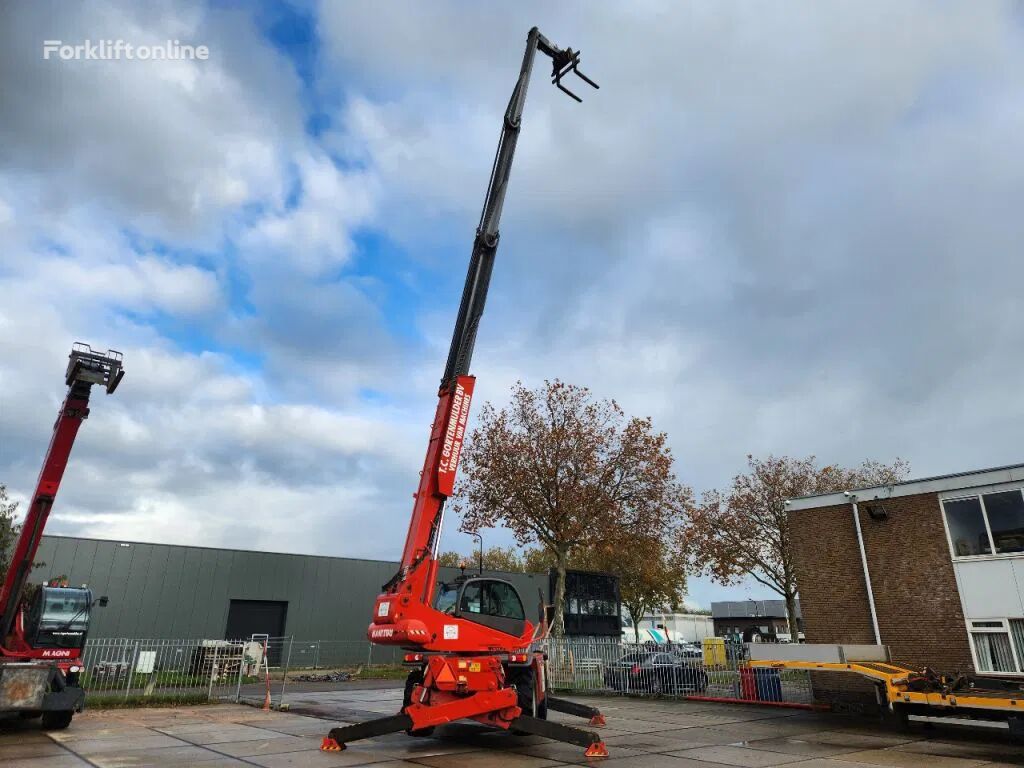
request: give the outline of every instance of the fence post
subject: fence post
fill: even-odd
[[[245,654],[246,652],[246,645],[245,641],[240,641],[241,652],[240,656],[238,677],[237,681],[235,703],[240,703],[240,689],[242,681],[244,668],[246,660]]]
[[[288,651],[285,662],[282,680],[282,684],[279,702],[278,706],[279,708],[283,705],[288,673],[294,640],[294,636],[290,636],[289,639]]]
[[[372,666],[373,644],[372,642],[368,643],[367,665],[368,669],[371,665]]]
[[[210,667],[210,678],[208,692],[208,700],[212,699],[212,690],[214,681],[217,675],[217,658],[219,649],[219,645],[214,645],[214,653],[213,660]]]
[[[314,655],[313,668],[314,670],[318,669],[319,658],[320,652],[320,640],[316,640],[314,648]]]
[[[128,700],[130,691],[133,673],[139,648],[139,642],[136,641],[133,653],[127,669],[127,680],[125,692],[125,700]]]

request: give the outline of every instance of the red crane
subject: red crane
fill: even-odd
[[[112,394],[123,377],[122,356],[117,351],[95,352],[87,344],[75,343],[71,352],[65,378],[68,392],[60,408],[38,480],[0,592],[0,711],[15,711],[42,715],[44,728],[63,728],[70,724],[74,712],[82,709],[85,692],[78,686],[79,661],[88,631],[90,611],[95,602],[106,605],[106,597],[94,601],[90,589],[70,587],[65,580],[51,580],[37,590],[27,605],[23,597],[48,517],[54,503],[81,422],[89,416],[89,400],[92,387],[99,384]]]
[[[468,718],[498,728],[528,732],[586,746],[588,755],[607,755],[604,744],[595,733],[545,721],[548,708],[591,718],[592,725],[604,723],[598,710],[547,696],[544,653],[536,647],[547,632],[542,609],[536,625],[527,619],[521,597],[510,582],[481,575],[439,585],[437,555],[445,501],[452,494],[474,388],[469,368],[499,240],[499,225],[534,59],[538,50],[553,61],[551,82],[578,102],[579,98],[561,83],[570,71],[595,88],[599,87],[578,69],[580,52],[557,48],[534,28],[529,32],[520,74],[509,101],[473,247],[470,262],[419,485],[399,569],[376,600],[368,637],[373,643],[406,647],[406,663],[413,667],[406,682],[404,706],[398,715],[331,730],[322,747],[326,750],[343,749],[346,742],[403,730],[415,735],[428,735],[436,725]]]

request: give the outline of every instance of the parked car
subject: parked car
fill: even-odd
[[[672,653],[685,659],[703,659],[703,650],[699,645],[690,643],[684,643],[670,647]]]
[[[662,694],[702,693],[707,689],[708,675],[698,661],[663,651],[637,651],[628,653],[605,667],[604,681],[607,686],[619,692],[636,692]]]

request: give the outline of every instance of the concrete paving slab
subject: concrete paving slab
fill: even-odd
[[[318,749],[320,740],[310,737],[282,736],[266,739],[256,739],[217,743],[208,746],[217,752],[234,757],[245,757],[255,755],[263,755],[314,749]]]
[[[62,754],[64,755],[24,759],[20,759],[12,763],[4,763],[5,767],[16,768],[91,768],[91,763],[81,758],[69,753]]]
[[[598,764],[602,768],[724,768],[719,764],[662,754],[647,754],[642,756],[638,756],[617,758],[612,756],[603,760]]]
[[[280,733],[261,728],[244,725],[222,725],[218,728],[213,730],[196,732],[187,734],[179,734],[180,738],[192,743],[202,745],[213,745],[226,742],[235,742],[247,740],[266,740],[278,737]]]
[[[354,766],[365,765],[369,762],[359,762],[360,758],[367,755],[354,754],[349,750],[338,752],[321,752],[317,750],[310,750],[272,755],[254,756],[245,758],[248,765],[256,765],[268,768],[325,768],[336,767],[348,768]],[[369,760],[375,765],[380,765],[386,762],[392,763],[401,761],[389,761]]]
[[[546,758],[520,754],[509,751],[495,751],[464,752],[456,754],[417,758],[417,763],[435,768],[542,768],[559,764],[563,761]]]
[[[591,765],[604,762],[605,758],[589,758],[585,756],[585,748],[577,745],[558,742],[548,742],[548,743],[522,747],[511,750],[516,753],[529,756],[553,760],[563,763],[586,765]],[[616,757],[626,757],[645,756],[646,752],[634,748],[616,747],[615,752]]]
[[[984,741],[977,739],[966,740],[961,741],[923,740],[893,747],[893,750],[924,755],[932,755],[981,759],[992,761],[1007,760],[1011,762],[1015,759],[1024,765],[1024,747],[1018,744],[1011,744],[1005,739],[998,742]]]
[[[870,733],[846,730],[832,730],[807,733],[802,736],[805,740],[864,749],[892,747],[920,740],[921,737],[911,734],[894,734],[882,732]]]
[[[74,740],[63,743],[65,747],[80,756],[87,756],[108,753],[115,753],[130,752],[145,749],[176,746],[188,746],[187,742],[163,734],[151,733],[150,735],[128,737],[130,738],[88,739]]]
[[[628,734],[624,736],[605,738],[610,750],[614,748],[616,755],[623,748],[638,749],[645,752],[671,752],[723,743],[727,743],[720,734],[708,734],[702,729],[685,729],[678,732],[665,732],[650,734]]]
[[[265,730],[271,730],[280,734],[300,736],[326,736],[331,728],[351,724],[347,721],[335,720],[317,720],[313,718],[307,718],[311,721],[307,723],[287,723],[283,724],[267,723],[263,725]]]
[[[674,756],[746,768],[765,768],[803,761],[805,757],[757,750],[741,747],[724,745],[726,746],[709,746],[678,752],[670,753]]]
[[[701,746],[732,744],[741,740],[735,734],[725,731],[710,728],[692,727],[660,731],[649,734],[632,734],[636,736],[649,735],[669,739],[675,739],[686,742],[689,748]],[[618,743],[619,739],[609,739],[607,743]]]
[[[808,757],[831,757],[861,750],[852,747],[829,744],[806,740],[799,737],[783,737],[750,741],[745,744],[748,748]]]
[[[878,766],[893,766],[897,768],[914,768],[926,764],[931,768],[975,768],[983,765],[988,761],[977,759],[931,755],[926,758],[919,754],[899,751],[891,749],[879,749],[850,753],[845,755],[840,759]]]
[[[758,721],[759,722],[735,723],[709,726],[708,730],[717,731],[730,735],[735,742],[742,742],[808,733],[815,733],[819,731],[806,724],[796,723],[778,723]]]
[[[803,762],[792,764],[792,768],[874,768],[869,764],[847,761],[836,758],[813,758]]]
[[[202,768],[211,768],[211,762],[229,759],[201,747],[187,746],[185,747],[169,747],[110,754],[91,755],[88,761],[98,768],[181,768],[187,766],[202,766]]]
[[[32,758],[68,754],[67,750],[50,740],[41,741],[33,740],[28,740],[22,743],[12,742],[0,744],[0,765],[6,765],[16,759]]]

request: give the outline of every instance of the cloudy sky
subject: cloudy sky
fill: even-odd
[[[726,484],[750,453],[817,454],[824,461],[907,458],[921,476],[1024,461],[1024,303],[1024,87],[1024,13],[1016,2],[698,2],[578,3],[355,2],[315,4],[24,2],[0,9],[0,477],[20,500],[30,493],[63,390],[61,375],[73,340],[122,350],[128,374],[116,396],[98,395],[76,448],[49,530],[54,533],[379,558],[398,557],[500,119],[532,24],[559,45],[583,49],[584,70],[602,85],[577,105],[546,84],[540,61],[529,97],[503,225],[502,245],[474,362],[479,398],[501,402],[517,377],[533,386],[553,376],[589,386],[670,433],[680,478],[699,490]],[[44,61],[42,40],[120,39],[139,45],[174,39],[210,48],[207,62]],[[691,601],[767,594],[694,581]],[[472,546],[450,522],[446,548]]]

